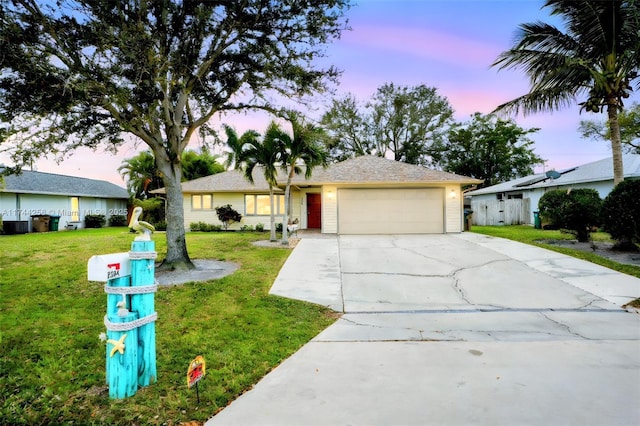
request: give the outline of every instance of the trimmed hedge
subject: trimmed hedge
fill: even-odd
[[[541,218],[549,222],[553,226],[575,235],[579,242],[586,242],[590,240],[590,235],[592,228],[598,228],[601,223],[601,218],[600,214],[602,206],[602,201],[597,191],[593,189],[585,188],[580,189],[560,190],[554,190],[546,192],[541,198],[538,204]]]
[[[106,219],[104,215],[85,215],[85,227],[88,228],[103,228],[106,223]]]
[[[640,242],[640,180],[625,180],[615,186],[609,195],[604,200],[602,211],[603,226],[605,231],[609,233],[616,242],[614,248],[622,250],[637,250],[638,248],[635,244]]]

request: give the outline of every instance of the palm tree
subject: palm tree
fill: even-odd
[[[219,173],[225,170],[224,166],[218,162],[219,156],[212,154],[204,147],[200,153],[190,150],[185,150],[182,155],[182,168],[183,172],[182,177],[182,181],[187,181]]]
[[[288,245],[288,234],[287,227],[291,213],[291,204],[290,195],[291,183],[294,176],[301,174],[304,167],[305,179],[311,178],[313,168],[317,166],[327,167],[328,154],[322,147],[327,136],[323,129],[317,127],[310,123],[305,123],[303,118],[297,111],[286,111],[284,114],[285,118],[291,123],[293,132],[293,137],[289,137],[285,132],[280,131],[273,134],[280,142],[282,150],[282,161],[281,168],[287,173],[287,180],[285,190],[285,211],[283,222],[282,245]]]
[[[586,97],[584,101],[579,103],[582,109],[592,112],[603,112],[606,108],[611,138],[615,185],[624,179],[618,112],[623,108],[623,99],[628,97],[632,90],[631,83],[637,81],[640,64],[640,13],[634,1],[611,0],[586,1],[564,0],[547,0],[543,6],[551,8],[551,14],[560,16],[566,24],[566,32],[543,22],[521,24],[513,47],[499,55],[493,65],[501,69],[522,69],[530,78],[530,92],[500,106],[495,110],[517,114],[521,109],[524,114],[556,110]]]
[[[257,166],[263,167],[264,176],[269,186],[270,206],[270,241],[276,241],[275,219],[274,208],[274,193],[273,189],[277,184],[277,164],[280,159],[281,149],[276,138],[269,137],[270,133],[277,131],[277,124],[271,123],[268,128],[263,141],[260,142],[258,132],[245,132],[244,136],[246,135],[241,151],[237,153],[236,160],[236,164],[244,164],[244,176],[249,182],[254,183],[253,172]]]
[[[238,137],[237,133],[234,128],[224,123],[223,127],[226,135],[226,145],[230,150],[227,154],[226,160],[223,165],[228,169],[233,168],[239,168],[238,159],[242,152],[243,145]]]
[[[121,166],[117,169],[121,176],[127,180],[127,189],[136,199],[146,199],[149,195],[149,191],[163,187],[162,177],[157,167],[154,156],[149,150],[141,152],[134,157],[123,160]]]

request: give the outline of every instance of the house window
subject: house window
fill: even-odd
[[[212,204],[213,198],[211,194],[204,194],[200,195],[192,195],[192,210],[212,210]]]
[[[510,194],[508,195],[508,199],[523,199],[523,194],[521,193],[519,194]]]
[[[70,199],[71,221],[73,222],[78,221],[80,220],[79,215],[80,208],[79,207],[79,197],[71,197]]]
[[[245,215],[270,215],[270,199],[269,195],[245,195]],[[285,209],[284,196],[282,195],[275,195],[274,198],[275,214],[284,214]]]

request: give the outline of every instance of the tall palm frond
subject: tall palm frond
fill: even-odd
[[[259,140],[259,134],[255,133],[245,133],[246,137],[242,145],[242,149],[237,159],[238,163],[244,165],[244,176],[249,182],[254,183],[253,172],[258,167],[262,167],[265,179],[269,185],[270,205],[270,240],[276,242],[274,202],[274,193],[273,189],[277,184],[277,164],[280,160],[281,149],[277,141],[267,137],[270,131],[273,132],[273,128],[277,124],[271,123],[262,141]]]
[[[501,69],[513,69],[523,71],[530,78],[530,92],[498,106],[495,111],[513,114],[526,114],[556,110],[578,102],[582,110],[592,112],[607,111],[611,137],[615,184],[623,180],[622,154],[617,116],[623,105],[623,100],[629,97],[633,82],[639,87],[638,75],[640,71],[640,13],[635,1],[609,0],[596,1],[590,0],[547,0],[543,6],[562,19],[566,31],[542,22],[529,23],[520,25],[512,48],[500,54],[492,65]]]

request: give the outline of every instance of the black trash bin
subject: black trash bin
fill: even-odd
[[[55,215],[51,215],[50,218],[49,227],[49,231],[58,231],[59,226],[60,216]]]
[[[472,222],[472,218],[473,210],[469,209],[464,209],[464,230],[467,231],[471,230]]]

